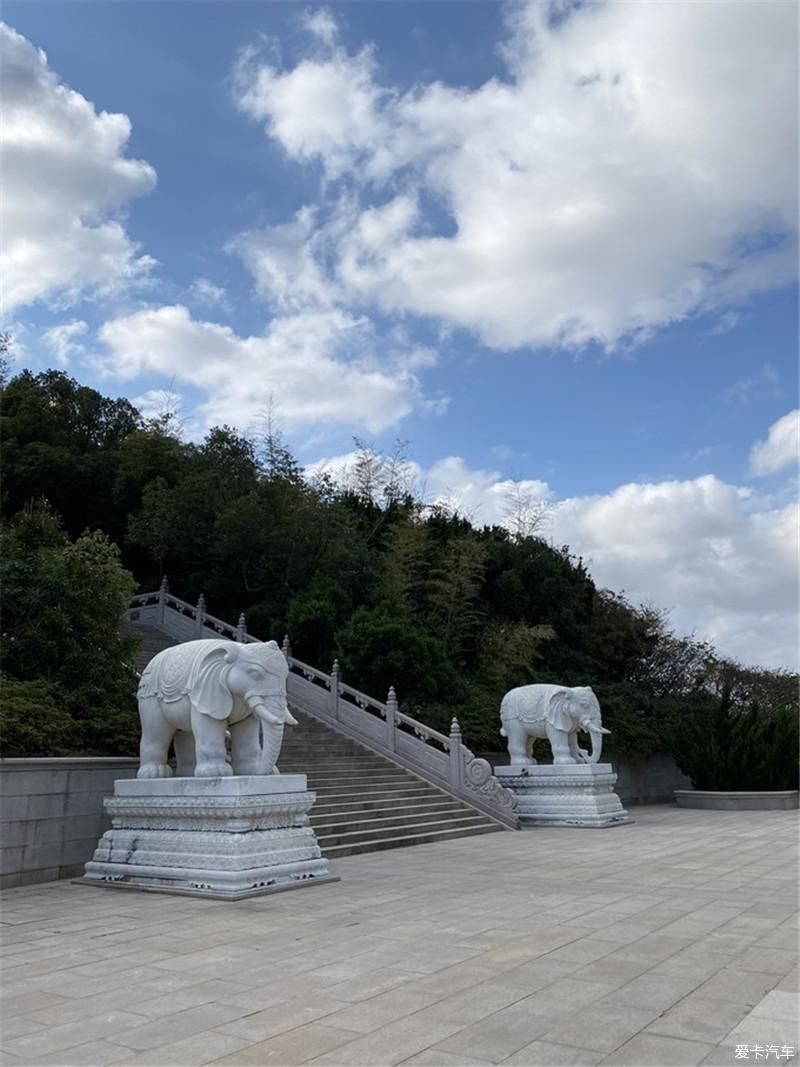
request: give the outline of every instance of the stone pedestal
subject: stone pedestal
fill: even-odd
[[[519,802],[515,810],[522,826],[574,826],[604,828],[632,821],[623,807],[614,789],[617,777],[610,764],[571,764],[495,767],[494,773],[500,783],[514,792]]]
[[[234,899],[339,880],[329,873],[327,860],[322,857],[308,814],[317,796],[308,790],[305,774],[206,778],[167,778],[116,780],[113,795],[103,801],[113,826],[103,834],[80,882],[101,886],[144,889],[226,899]]]

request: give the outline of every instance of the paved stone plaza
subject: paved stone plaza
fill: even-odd
[[[2,1062],[8,1064],[431,1064],[731,1064],[757,1060],[776,1064],[781,1048],[797,1045],[797,812],[725,812],[681,810],[666,806],[632,810],[636,823],[605,830],[555,828],[498,834],[344,858],[335,865],[342,882],[233,903],[89,887],[61,881],[3,893]]]

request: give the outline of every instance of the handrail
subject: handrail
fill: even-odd
[[[516,796],[499,782],[487,761],[476,757],[462,741],[459,722],[453,718],[449,736],[400,711],[394,689],[390,688],[386,702],[382,702],[342,682],[338,662],[334,662],[331,675],[292,657],[288,635],[281,645],[290,670],[287,686],[290,703],[299,709],[329,724],[336,730],[378,752],[482,811],[506,827],[519,829],[519,821],[515,814]],[[259,640],[247,633],[245,616],[241,614],[236,626],[207,613],[203,595],[195,606],[171,594],[165,578],[158,591],[138,594],[131,599],[127,619],[155,626],[179,641],[212,636],[222,636],[241,643],[253,643]]]

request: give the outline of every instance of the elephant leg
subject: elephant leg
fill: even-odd
[[[587,752],[579,747],[577,733],[573,733],[568,734],[570,754],[573,756],[575,763],[582,763],[586,762]]]
[[[140,699],[139,712],[142,731],[140,742],[140,765],[136,778],[159,778],[172,776],[172,770],[167,761],[170,743],[175,729],[164,719],[158,699],[154,697]]]
[[[546,726],[547,737],[553,753],[553,760],[554,764],[573,764],[579,762],[578,758],[573,757],[570,751],[569,739],[569,735],[566,731],[560,730],[548,723]]]
[[[511,766],[528,766],[528,734],[522,722],[517,721],[506,724],[505,728],[507,733],[509,758]]]
[[[251,715],[230,726],[231,744],[231,757],[234,773],[245,775],[260,775],[265,773],[260,738],[260,723],[258,719]]]
[[[232,776],[233,771],[226,759],[226,747],[225,742],[227,721],[215,719],[198,711],[191,710],[191,722],[195,745],[197,761],[194,774],[195,777],[219,777]]]
[[[177,777],[194,777],[196,760],[194,737],[190,732],[179,730],[174,737],[174,742],[177,765],[176,773]]]
[[[534,744],[536,739],[534,736],[528,735],[526,741],[526,752],[529,764],[532,765],[537,765],[537,760],[533,757]]]

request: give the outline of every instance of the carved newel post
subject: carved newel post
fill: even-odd
[[[235,641],[223,639],[192,640],[163,650],[152,659],[141,675],[138,698],[141,728],[140,765],[136,778],[115,781],[114,795],[104,801],[113,827],[103,835],[81,881],[92,885],[115,886],[233,899],[333,880],[308,818],[317,796],[308,790],[306,774],[279,774],[278,761],[285,728],[299,725],[288,707],[287,680],[290,664],[277,642],[247,642],[244,616],[240,618]],[[205,618],[205,600],[199,597],[196,622],[200,629]],[[177,762],[176,774],[168,758],[173,743]]]
[[[591,688],[540,684],[518,687],[505,694],[500,707],[501,726],[499,734],[508,740],[509,766],[495,767],[495,777],[518,796],[517,814],[523,826],[567,825],[603,828],[631,821],[614,789],[617,778],[610,763],[600,763],[603,739],[610,731],[603,727],[599,703]],[[548,741],[553,757],[553,764],[540,764],[532,757],[535,740]],[[581,734],[588,736],[591,750],[581,748],[578,741]]]

